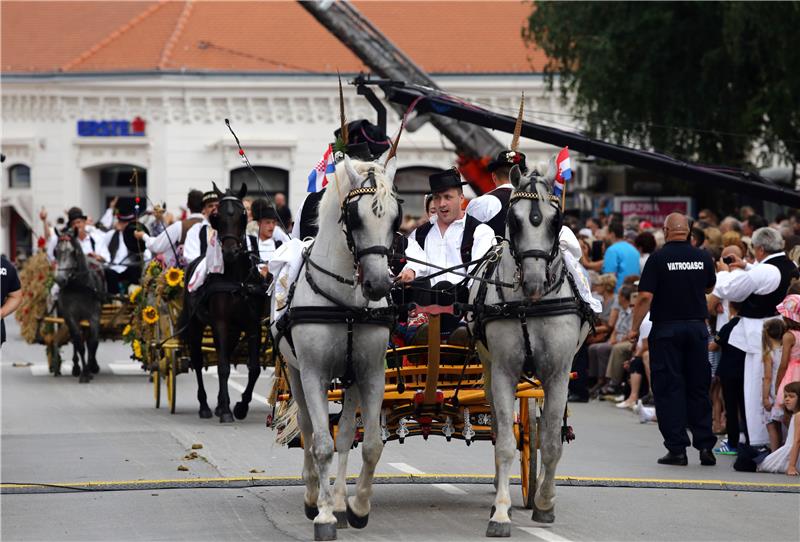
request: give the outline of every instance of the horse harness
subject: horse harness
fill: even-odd
[[[546,264],[546,287],[542,297],[559,290],[566,278],[570,286],[573,296],[538,300],[506,301],[501,282],[493,282],[500,302],[495,304],[484,304],[490,280],[482,280],[471,308],[475,316],[476,332],[480,339],[486,341],[485,327],[490,321],[514,319],[519,320],[524,341],[525,353],[523,372],[527,378],[535,378],[535,366],[527,322],[527,318],[575,314],[594,327],[594,314],[590,307],[580,298],[574,279],[567,269],[559,248],[559,234],[563,221],[563,216],[558,206],[559,198],[553,195],[541,196],[537,192],[517,191],[510,198],[507,220],[509,227],[509,246],[516,268],[514,284],[519,287],[522,280],[522,263],[527,258],[544,259]],[[556,209],[556,218],[553,225],[553,244],[549,252],[537,249],[519,251],[515,245],[515,233],[520,230],[516,217],[510,212],[513,205],[520,200],[530,200],[532,204],[528,220],[535,227],[540,226],[543,218],[539,205],[539,201],[546,201]],[[483,275],[483,279],[489,279],[495,274],[500,261],[501,245],[494,248],[496,256],[488,258]],[[557,265],[557,272],[553,273],[552,265]]]
[[[307,306],[295,307],[291,306],[297,282],[292,284],[288,293],[286,305],[289,307],[276,325],[278,332],[273,343],[277,355],[280,339],[285,336],[295,357],[296,354],[291,331],[294,325],[301,324],[316,323],[320,324],[343,323],[347,325],[347,341],[345,359],[345,371],[340,380],[345,389],[355,381],[353,366],[353,338],[355,325],[375,325],[393,328],[397,320],[397,309],[390,301],[387,307],[357,307],[341,301],[318,286],[312,275],[312,270],[316,270],[340,283],[356,288],[359,284],[358,271],[358,262],[362,256],[373,254],[390,257],[391,249],[380,244],[358,250],[353,237],[353,232],[362,226],[357,210],[357,203],[362,196],[376,193],[374,171],[370,169],[365,183],[373,184],[351,190],[344,199],[341,205],[341,215],[339,221],[343,226],[348,248],[353,256],[354,272],[353,278],[347,278],[327,270],[316,263],[311,256],[314,244],[304,249],[302,266],[305,270],[305,278],[312,291],[335,305],[333,306]],[[374,205],[373,212],[378,215]]]

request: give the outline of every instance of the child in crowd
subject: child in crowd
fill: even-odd
[[[722,443],[720,447],[714,449],[714,453],[725,455],[736,455],[739,444],[741,430],[745,433],[745,444],[749,445],[749,436],[747,432],[746,415],[744,400],[744,378],[746,353],[739,349],[729,344],[729,338],[733,329],[739,322],[738,311],[741,303],[730,301],[729,306],[730,320],[720,328],[714,338],[715,344],[708,347],[712,349],[719,349],[721,355],[717,371],[717,376],[720,382],[726,413],[725,420],[727,440]]]
[[[775,396],[777,375],[781,359],[781,348],[785,327],[782,319],[772,318],[764,322],[762,338],[763,346],[762,353],[762,359],[764,367],[762,385],[762,400],[765,416],[764,420],[766,424],[769,437],[771,450],[777,450],[782,441],[782,432],[783,410]]]
[[[800,466],[800,382],[795,381],[787,384],[783,391],[783,402],[786,412],[791,415],[787,440],[784,445],[767,456],[758,466],[757,470],[761,472],[784,473],[790,476],[797,476]]]
[[[778,312],[783,318],[786,330],[782,338],[782,349],[781,362],[777,374],[776,380],[779,384],[776,397],[782,397],[784,388],[788,383],[800,381],[800,294],[789,294],[777,308]]]

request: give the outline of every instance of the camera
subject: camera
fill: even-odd
[[[727,256],[723,258],[722,259],[723,263],[727,264],[725,265],[730,265],[734,263],[735,259],[733,256]]]

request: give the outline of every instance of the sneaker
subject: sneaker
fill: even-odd
[[[717,455],[737,455],[738,451],[737,448],[730,447],[728,441],[724,440],[719,447],[713,449],[713,453]]]

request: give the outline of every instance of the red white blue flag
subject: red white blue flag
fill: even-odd
[[[566,182],[570,180],[572,176],[572,173],[568,147],[564,147],[558,154],[556,160],[557,170],[553,190],[553,195],[560,196],[564,191]]]
[[[308,177],[308,183],[307,192],[317,192],[322,190],[328,183],[327,175],[332,174],[335,170],[335,163],[332,145],[329,144],[323,156],[310,173]]]

